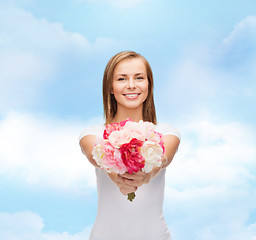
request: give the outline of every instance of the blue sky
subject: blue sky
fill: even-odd
[[[155,98],[158,120],[170,123],[178,128],[183,136],[178,154],[167,170],[164,208],[166,220],[174,240],[256,240],[256,126],[256,10],[255,1],[239,1],[137,0],[126,1],[116,0],[65,0],[61,1],[15,0],[0,0],[0,187],[1,191],[0,206],[0,239],[7,240],[74,240],[87,239],[97,212],[97,192],[93,168],[81,153],[78,144],[78,135],[85,127],[102,122],[102,108],[101,85],[104,68],[109,58],[117,52],[123,50],[134,50],[144,55],[150,62],[154,73],[155,85]]]

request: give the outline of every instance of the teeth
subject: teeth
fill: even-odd
[[[125,94],[125,96],[132,97],[134,97],[140,94]]]

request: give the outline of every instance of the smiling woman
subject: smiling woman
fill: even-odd
[[[110,59],[105,69],[103,80],[103,98],[104,110],[106,121],[106,125],[110,123],[116,115],[117,111],[117,101],[114,95],[114,86],[116,81],[124,81],[124,86],[128,88],[123,94],[139,93],[141,92],[137,92],[136,86],[138,82],[142,82],[147,85],[146,99],[144,100],[142,110],[143,120],[152,122],[156,125],[156,118],[154,101],[153,96],[153,75],[152,70],[149,63],[143,56],[139,54],[134,52],[127,51],[117,54]],[[145,90],[145,86],[142,88]]]
[[[111,58],[106,67],[103,79],[103,98],[106,123],[107,126],[104,132],[104,125],[88,129],[83,132],[80,137],[80,144],[82,151],[90,162],[96,167],[96,171],[98,192],[98,212],[96,220],[90,236],[90,240],[126,240],[130,239],[137,240],[145,239],[150,240],[170,240],[171,238],[167,225],[163,216],[163,201],[165,181],[165,169],[171,162],[177,150],[180,140],[180,136],[178,131],[170,125],[165,126],[157,124],[153,96],[153,75],[149,64],[146,59],[139,54],[131,51],[126,51],[117,54]],[[94,148],[96,139],[100,139],[104,141],[102,138],[108,128],[128,125],[126,118],[128,118],[140,124],[144,121],[151,122],[146,124],[152,124],[156,132],[148,130],[145,133],[150,140],[152,136],[161,136],[163,149],[165,149],[165,156],[162,152],[157,159],[160,165],[155,165],[147,172],[139,169],[135,172],[124,169],[123,174],[106,169],[99,168],[100,163],[95,161],[95,150],[99,145]],[[139,153],[135,154],[136,147],[143,148],[145,143],[141,142],[139,146],[134,143],[131,151],[134,157],[133,161],[141,161],[142,168],[149,158],[143,159]],[[116,149],[110,158],[119,163],[125,163],[123,153],[119,156]],[[101,154],[101,149],[97,149],[98,156],[104,160],[104,154],[108,155],[114,147],[109,145],[106,153]],[[136,199],[129,197],[136,192]],[[126,198],[127,194],[129,200],[134,200],[131,204]],[[138,141],[133,137],[129,144],[133,141]],[[133,127],[130,132],[136,131]],[[151,147],[150,152],[154,151]],[[118,226],[114,227],[117,222]]]
[[[146,68],[141,58],[135,58],[133,59],[123,60],[122,62],[118,63],[114,71],[113,78],[113,86],[111,92],[116,100],[118,112],[112,120],[112,122],[120,122],[119,117],[125,115],[128,117],[130,109],[135,110],[142,115],[143,109],[143,103],[146,99],[148,95],[148,82]],[[138,118],[142,119],[142,116],[138,116]]]

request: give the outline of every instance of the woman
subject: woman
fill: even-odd
[[[92,156],[93,145],[97,136],[103,136],[104,125],[93,127],[82,132],[80,139],[80,145],[83,152],[96,170],[98,194],[98,210],[97,217],[90,236],[90,240],[170,240],[171,238],[169,231],[164,219],[162,210],[163,202],[165,179],[165,170],[172,160],[179,146],[180,138],[178,131],[170,125],[165,125],[157,124],[153,96],[153,77],[150,65],[144,57],[135,52],[129,51],[125,51],[117,54],[110,59],[105,70],[103,80],[103,99],[106,124],[123,121],[129,118],[137,122],[140,120],[149,121],[156,124],[156,131],[160,132],[164,135],[165,157],[163,158],[161,167],[156,167],[149,173],[140,172],[131,174],[127,173],[121,175],[114,173],[107,173],[98,167]],[[127,194],[136,191],[136,198],[132,203],[127,200]]]

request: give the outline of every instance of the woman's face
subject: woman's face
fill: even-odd
[[[117,102],[117,110],[121,108],[134,109],[139,108],[143,109],[143,103],[146,99],[148,95],[148,82],[146,66],[141,58],[134,58],[130,59],[124,60],[117,64],[114,71],[113,76],[113,80],[111,94],[113,94]]]

